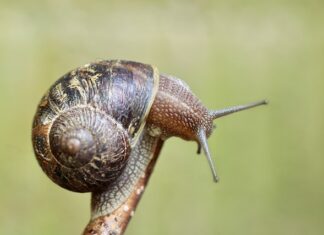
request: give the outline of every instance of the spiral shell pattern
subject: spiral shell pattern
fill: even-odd
[[[87,107],[79,107],[70,110],[60,115],[54,122],[49,135],[49,142],[52,154],[59,164],[57,166],[56,172],[60,171],[59,176],[65,176],[58,181],[64,183],[64,179],[68,179],[66,183],[70,185],[70,188],[79,185],[76,189],[79,192],[83,184],[86,190],[108,184],[117,178],[121,173],[127,162],[130,151],[130,145],[128,135],[120,125],[103,112]],[[78,169],[78,173],[84,177],[74,177],[75,169]]]
[[[44,172],[57,184],[72,191],[82,192],[97,191],[109,185],[121,175],[126,166],[133,147],[137,144],[137,140],[143,131],[148,113],[151,107],[157,91],[159,74],[155,68],[149,65],[128,61],[100,61],[80,67],[66,74],[53,84],[49,91],[45,94],[40,103],[34,119],[32,136],[34,150],[38,161]]]

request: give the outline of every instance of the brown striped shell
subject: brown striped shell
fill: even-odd
[[[46,174],[56,183],[63,187],[73,191],[82,192],[92,191],[108,185],[121,175],[127,163],[132,148],[136,143],[145,125],[147,116],[157,91],[159,76],[157,69],[153,66],[134,62],[114,60],[116,61],[100,61],[80,67],[68,73],[55,82],[42,99],[39,105],[34,119],[32,135],[34,149],[38,162]]]

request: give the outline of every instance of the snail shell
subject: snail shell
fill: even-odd
[[[130,154],[143,132],[147,117],[158,88],[159,74],[156,68],[152,66],[135,62],[114,60],[115,61],[101,61],[80,67],[66,74],[55,83],[44,96],[39,105],[34,119],[32,136],[34,149],[38,162],[45,173],[56,183],[64,188],[78,192],[86,192],[98,190],[111,184],[121,175],[129,159]]]

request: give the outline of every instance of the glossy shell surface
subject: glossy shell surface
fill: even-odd
[[[100,61],[80,67],[66,74],[56,82],[52,86],[42,99],[39,105],[34,119],[32,136],[34,149],[38,162],[46,174],[59,185],[72,191],[85,192],[107,185],[121,173],[132,149],[135,145],[145,125],[147,117],[157,92],[159,80],[159,74],[156,68],[150,65],[127,61],[113,60],[115,61]],[[122,146],[116,146],[121,142]],[[78,154],[72,155],[78,150]],[[65,150],[61,150],[62,145]]]

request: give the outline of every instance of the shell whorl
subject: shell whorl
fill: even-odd
[[[145,128],[146,119],[156,94],[159,81],[159,74],[155,67],[149,65],[128,61],[100,61],[82,66],[66,74],[56,81],[42,99],[39,105],[34,119],[32,136],[34,150],[38,161],[44,172],[57,184],[72,191],[83,192],[96,191],[109,185],[121,175],[127,164],[132,149],[137,143],[139,137]]]
[[[88,191],[99,186],[108,185],[120,175],[127,162],[130,151],[130,145],[128,135],[122,126],[105,113],[90,107],[75,107],[59,115],[51,127],[49,134],[49,143],[52,154],[59,164],[58,168],[66,175],[70,175],[69,180],[62,185],[65,188],[67,183],[69,188],[76,191]],[[75,170],[84,177],[73,177]]]

